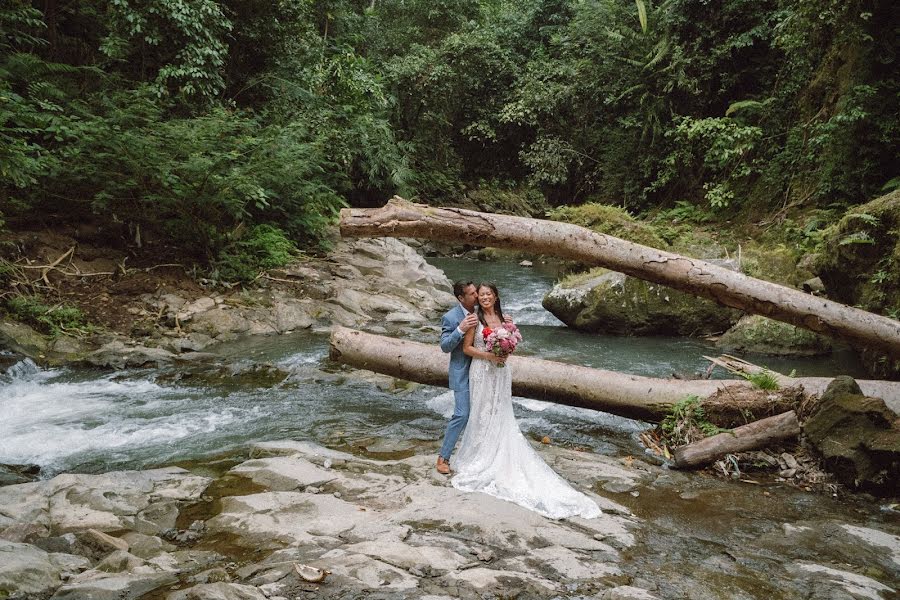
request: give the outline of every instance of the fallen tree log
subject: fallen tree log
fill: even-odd
[[[706,262],[640,245],[571,224],[450,208],[436,208],[411,203],[396,196],[383,207],[374,209],[341,209],[340,235],[360,237],[410,237],[516,249],[557,256],[607,268],[716,301],[724,305],[785,322],[820,333],[849,340],[859,345],[876,348],[900,358],[900,322],[773,283],[753,278]]]
[[[692,468],[706,465],[728,454],[758,449],[782,440],[799,436],[801,429],[795,412],[792,410],[781,414],[763,419],[679,447],[674,450],[675,465],[680,468]]]
[[[726,411],[722,410],[723,396],[738,395],[745,399],[738,408],[760,416],[791,409],[772,403],[771,394],[755,389],[747,380],[670,380],[645,377],[545,360],[532,357],[514,355],[506,362],[512,370],[514,395],[600,411],[650,422],[660,422],[676,403],[688,396],[695,395],[703,401],[709,400],[710,413],[720,426],[730,426]],[[436,344],[427,344],[372,334],[341,327],[334,327],[330,342],[330,357],[337,362],[424,384],[447,387],[449,355],[442,352]],[[900,406],[900,382],[875,382],[889,384],[884,388]],[[805,385],[805,378],[795,378],[799,384]],[[859,381],[864,390],[869,382]],[[820,394],[823,388],[810,390]],[[754,389],[758,393],[752,401]]]

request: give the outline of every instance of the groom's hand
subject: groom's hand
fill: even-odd
[[[460,322],[459,329],[464,333],[476,325],[477,321],[477,317],[474,313],[470,313]]]

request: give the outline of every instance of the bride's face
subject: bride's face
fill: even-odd
[[[486,310],[493,307],[497,298],[497,297],[489,287],[483,286],[478,290],[478,301],[481,307]]]

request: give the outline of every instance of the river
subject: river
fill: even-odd
[[[396,385],[388,378],[360,377],[357,372],[329,361],[327,331],[306,331],[282,336],[249,338],[215,348],[223,370],[213,375],[183,369],[131,370],[110,373],[70,368],[44,369],[22,360],[0,376],[0,463],[41,465],[41,478],[68,471],[92,473],[173,464],[195,466],[244,453],[250,442],[287,439],[305,440],[366,456],[386,458],[435,453],[452,407],[452,394],[440,388]],[[900,534],[900,519],[895,506],[863,496],[840,498],[795,488],[767,477],[732,483],[704,475],[672,472],[643,490],[596,490],[627,507],[641,522],[636,545],[623,552],[623,569],[639,583],[667,598],[823,598],[798,571],[806,561],[839,565],[895,586],[900,569],[888,550],[871,572],[866,570],[873,558],[859,554],[851,532],[875,530],[896,545]],[[627,338],[582,334],[567,329],[539,305],[558,274],[552,264],[523,267],[513,263],[431,259],[451,277],[496,281],[506,310],[516,319],[524,333],[523,354],[657,377],[704,372],[708,363],[701,357],[717,353],[712,342],[683,338]],[[598,412],[517,398],[515,410],[522,429],[534,440],[548,435],[556,445],[577,446],[627,461],[646,454],[636,438],[647,424]],[[750,357],[754,362],[797,375],[862,374],[860,365],[845,353],[825,358],[796,360]],[[230,377],[260,364],[272,365],[285,374],[275,384],[260,385],[252,376]],[[436,328],[409,332],[415,339],[438,341]]]
[[[23,360],[0,377],[0,463],[40,465],[44,477],[65,471],[96,472],[127,468],[140,468],[225,454],[253,441],[293,438],[314,441],[332,446],[357,447],[376,438],[404,439],[427,445],[440,439],[453,401],[445,390],[422,385],[400,391],[387,390],[349,375],[344,368],[328,361],[328,333],[307,331],[282,336],[249,338],[215,348],[227,376],[196,381],[177,372],[154,370],[131,370],[109,373],[69,368],[43,369]],[[514,263],[437,258],[428,259],[451,277],[495,281],[500,288],[504,307],[521,327],[525,340],[520,353],[595,367],[657,377],[704,372],[709,364],[701,357],[717,353],[712,343],[688,338],[630,338],[585,334],[567,329],[539,304],[545,292],[552,286],[557,274],[553,265],[519,266]],[[534,438],[548,436],[561,443],[589,447],[602,453],[641,452],[634,439],[645,424],[606,414],[519,398],[515,409],[523,429]],[[770,368],[807,375],[844,373],[859,376],[862,368],[844,354],[822,359],[764,360]],[[227,370],[239,371],[257,363],[272,364],[288,373],[284,382],[260,387],[250,378],[231,382]],[[413,332],[419,340],[438,339],[435,331]]]

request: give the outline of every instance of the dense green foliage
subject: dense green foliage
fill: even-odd
[[[655,5],[648,0],[335,0],[263,2],[259,0],[86,0],[70,3],[9,1],[0,8],[0,217],[18,225],[89,220],[124,223],[133,243],[157,240],[188,247],[223,276],[243,278],[284,252],[282,239],[303,247],[320,243],[325,226],[343,205],[378,205],[395,192],[435,203],[453,203],[471,188],[538,189],[554,206],[591,202],[622,206],[634,213],[663,207],[699,219],[752,206],[765,210],[797,206],[827,211],[858,204],[900,184],[897,46],[900,5],[890,0],[666,0]],[[810,241],[822,227],[799,223],[798,242]]]
[[[63,334],[75,335],[87,332],[90,328],[83,313],[79,309],[69,306],[47,306],[33,296],[18,296],[7,299],[4,307],[14,318],[31,325],[41,331],[54,337]]]

